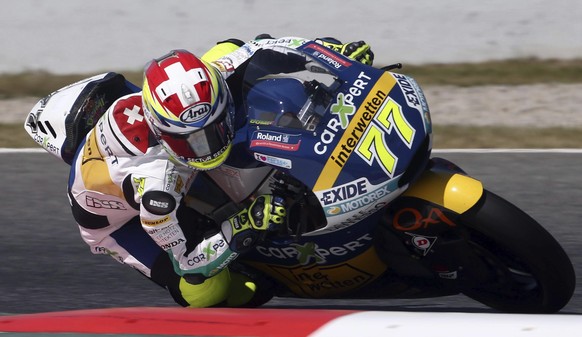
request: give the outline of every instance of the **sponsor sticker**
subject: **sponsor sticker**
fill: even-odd
[[[337,114],[336,118],[331,118],[320,137],[320,141],[314,145],[314,152],[318,154],[323,155],[328,152],[328,148],[332,143],[337,134],[342,134],[337,144],[331,152],[327,161],[313,189],[316,191],[327,189],[333,186],[344,166],[360,141],[375,115],[380,111],[388,96],[387,95],[394,86],[396,81],[392,76],[384,74],[380,78],[374,85],[366,96],[363,102],[353,114],[350,120],[347,105],[351,105],[355,106],[352,100],[355,96],[364,94],[365,88],[369,85],[371,78],[362,72],[349,90],[349,94],[345,94],[341,101],[341,106],[336,106]],[[343,123],[347,120],[349,123],[344,130]],[[340,99],[337,98],[335,104],[340,104]]]
[[[340,69],[343,67],[348,67],[352,65],[352,63],[338,56],[332,52],[328,48],[317,43],[311,43],[304,48],[314,49],[313,56],[330,65],[332,67],[336,69]]]
[[[297,260],[301,265],[320,264],[326,264],[328,257],[335,257],[348,256],[360,253],[369,247],[372,242],[372,238],[368,233],[356,239],[342,244],[329,247],[320,247],[316,242],[307,242],[303,244],[297,243],[293,243],[286,247],[277,247],[271,246],[269,247],[257,246],[256,249],[261,255],[275,259],[288,260],[286,259]]]
[[[421,251],[423,256],[426,256],[430,251],[433,246],[437,240],[437,237],[433,236],[425,236],[417,235],[413,233],[410,233],[406,232],[407,235],[411,236],[411,242],[413,246]]]
[[[370,247],[366,250],[360,251],[358,255],[350,259],[349,258],[338,264],[318,264],[287,266],[277,265],[270,265],[266,266],[273,276],[289,287],[294,293],[309,297],[320,298],[344,293],[353,289],[357,289],[373,281],[386,270],[386,266],[378,257],[374,249]]]
[[[188,124],[195,123],[203,119],[208,116],[211,110],[211,105],[207,103],[201,103],[193,106],[180,114],[180,119],[183,123]]]
[[[298,151],[301,143],[301,136],[271,131],[263,131],[259,130],[253,132],[250,143],[251,148],[259,147],[263,147],[286,151]]]
[[[171,220],[169,216],[165,216],[165,217],[157,219],[148,220],[144,219],[141,219],[141,223],[146,226],[151,227],[155,227],[166,223]],[[152,231],[151,234],[155,233],[157,231]]]
[[[384,205],[387,201],[387,197],[396,189],[391,185],[395,185],[392,180],[376,185],[371,184],[366,177],[329,189],[315,192],[318,197],[327,217],[331,217],[356,211],[381,202]]]
[[[267,164],[284,168],[288,169],[292,169],[292,164],[291,160],[283,158],[273,156],[259,153],[255,153],[254,156],[256,160]]]
[[[323,155],[328,151],[328,146],[334,141],[336,134],[347,128],[350,122],[350,118],[356,113],[356,107],[354,102],[354,98],[361,96],[366,89],[370,82],[371,78],[363,72],[361,72],[351,85],[347,93],[338,93],[335,101],[331,106],[330,111],[335,117],[330,119],[320,137],[320,141],[314,145],[314,151],[316,154]]]

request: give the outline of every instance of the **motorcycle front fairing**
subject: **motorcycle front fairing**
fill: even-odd
[[[244,256],[242,261],[274,277],[298,295],[306,297],[337,297],[371,283],[386,271],[387,267],[379,258],[374,247],[373,230],[383,212],[378,212],[405,190],[410,182],[423,170],[431,150],[431,127],[427,105],[421,90],[411,78],[362,65],[313,42],[309,42],[295,50],[280,47],[258,51],[248,63],[244,79],[243,96],[247,122],[236,134],[234,150],[301,182],[316,199],[325,218],[319,228],[305,232],[289,241],[266,241]]]
[[[237,140],[256,161],[269,165],[296,178],[316,194],[327,218],[328,225],[307,235],[331,232],[348,227],[374,213],[403,192],[411,181],[421,172],[429,157],[431,146],[431,127],[428,108],[422,92],[414,80],[404,75],[387,72],[353,61],[314,42],[308,42],[296,50],[280,47],[258,51],[251,59],[245,71],[243,94],[247,123],[237,134]]]

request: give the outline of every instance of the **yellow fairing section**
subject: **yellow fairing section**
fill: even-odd
[[[416,197],[439,205],[460,214],[465,212],[478,202],[483,193],[483,187],[480,181],[464,175],[446,172],[426,171],[420,179],[405,192],[404,196]]]
[[[204,62],[211,62],[215,61],[221,57],[234,51],[240,47],[235,44],[230,42],[224,42],[218,44],[206,52],[201,58]]]
[[[254,262],[250,262],[252,266],[279,280],[279,281],[288,286],[290,290],[301,297],[322,298],[337,296],[351,290],[359,289],[372,282],[385,272],[387,268],[386,264],[381,261],[374,247],[370,247],[369,249],[357,256],[342,263],[333,265],[321,265],[317,264],[288,266],[280,265],[272,265]]]
[[[378,80],[372,88],[361,105],[351,119],[349,125],[345,130],[335,149],[333,149],[313,188],[314,191],[319,191],[333,187],[335,182],[342,171],[343,167],[338,166],[333,158],[339,158],[339,154],[342,150],[342,144],[345,144],[349,138],[353,135],[355,129],[358,128],[366,129],[372,123],[371,121],[375,114],[384,109],[385,97],[382,101],[378,109],[372,112],[368,111],[368,104],[374,100],[378,92],[389,93],[395,85],[396,81],[394,77],[385,72]],[[350,151],[345,159],[347,161],[352,152],[357,151]]]

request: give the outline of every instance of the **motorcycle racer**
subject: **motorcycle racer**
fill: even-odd
[[[246,203],[245,207],[218,224],[185,205],[184,197],[199,172],[217,169],[229,156],[234,135],[235,102],[227,81],[254,52],[265,46],[275,44],[288,45],[304,39],[297,38],[274,38],[263,35],[247,43],[234,39],[220,42],[200,58],[185,50],[175,50],[145,65],[142,92],[126,94],[115,100],[84,138],[72,158],[68,189],[72,213],[79,227],[81,236],[95,254],[107,254],[122,263],[129,265],[169,291],[179,305],[192,307],[260,305],[271,297],[258,296],[257,282],[244,271],[228,267],[236,257],[250,249],[267,234],[283,224],[286,213],[284,199],[274,195],[262,195]],[[332,38],[322,38],[315,41],[363,63],[372,64],[373,55],[368,44],[362,41],[344,44]],[[37,103],[36,111],[47,113],[50,101],[58,98],[54,93]],[[67,92],[65,87],[58,97]],[[27,126],[34,124],[27,120]]]

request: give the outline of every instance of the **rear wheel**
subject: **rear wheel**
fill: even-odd
[[[509,202],[489,191],[484,191],[483,199],[475,208],[459,217],[470,233],[468,240],[474,251],[492,271],[493,279],[489,282],[473,285],[468,289],[463,289],[464,294],[493,308],[507,312],[538,313],[550,313],[558,311],[566,305],[572,296],[575,286],[575,273],[570,260],[560,245],[538,222]]]

